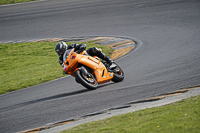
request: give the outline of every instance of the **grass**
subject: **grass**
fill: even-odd
[[[0,94],[2,94],[17,90],[49,81],[63,76],[62,72],[63,74],[62,68],[58,62],[58,56],[55,51],[55,46],[57,42],[31,42],[27,43],[22,43],[4,44],[0,44],[0,73],[1,71],[0,80]],[[109,55],[109,54],[112,50],[110,47],[106,46],[100,46],[91,42],[84,42],[87,44],[87,48],[95,46],[101,48],[105,54]]]
[[[62,132],[63,133],[75,133],[79,132],[84,133],[161,133],[159,132],[166,133],[199,133],[200,131],[200,96],[197,96],[168,105],[143,110],[130,113],[122,115],[112,117],[107,119],[94,122],[87,123],[73,128]]]
[[[21,3],[25,2],[36,1],[38,0],[0,0],[0,5],[9,4]]]

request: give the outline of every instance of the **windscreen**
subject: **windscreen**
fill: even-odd
[[[70,53],[73,49],[70,49],[66,50],[63,57],[63,61],[65,61],[69,55]]]

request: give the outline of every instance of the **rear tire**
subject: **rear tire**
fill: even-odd
[[[97,88],[98,84],[96,80],[92,74],[91,77],[92,78],[89,78],[85,75],[79,70],[77,70],[74,74],[77,82],[78,82],[85,87],[90,90],[93,90]]]
[[[112,73],[114,74],[112,81],[115,82],[119,82],[123,81],[124,77],[124,73],[122,69],[115,63],[113,62],[117,67],[113,69],[116,71]]]

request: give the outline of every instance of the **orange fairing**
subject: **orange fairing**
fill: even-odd
[[[90,56],[82,56],[84,57],[80,58],[78,62],[81,64],[82,64],[89,67],[94,70],[94,74],[99,85],[100,84],[110,81],[113,77],[113,74],[109,72],[108,72],[106,68],[102,62]]]
[[[93,73],[92,73],[96,79],[98,84],[101,84],[109,81],[112,80],[113,76],[113,74],[112,72],[108,72],[106,68],[103,63],[99,60],[88,55],[87,56],[85,51],[84,51],[80,54],[76,54],[78,53],[74,52],[74,49],[73,49],[65,52],[64,57],[65,58],[63,70],[66,72],[67,72],[73,76],[74,76],[74,72],[78,69],[79,65],[77,64],[80,64],[88,67],[92,69],[93,71]]]
[[[64,61],[64,65],[63,69],[64,71],[69,73],[70,75],[72,71],[73,73],[73,71],[78,65],[76,59],[71,59],[72,55],[75,56],[78,54],[74,52],[74,49],[72,49],[67,58],[65,57],[63,57],[67,59]]]

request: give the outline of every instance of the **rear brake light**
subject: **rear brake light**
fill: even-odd
[[[75,59],[76,57],[77,56],[72,56],[71,59]]]

